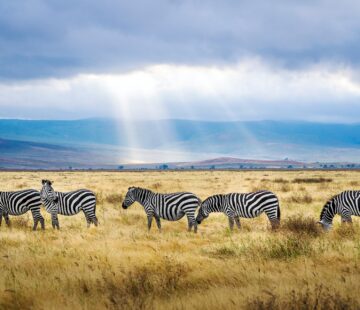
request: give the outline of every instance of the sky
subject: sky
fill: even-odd
[[[233,0],[215,1],[148,0],[118,1],[113,0],[91,1],[0,0],[0,118],[48,119],[73,119],[93,117],[114,117],[126,119],[157,119],[172,118],[214,120],[296,120],[349,123],[360,122],[360,16],[360,2],[355,0],[329,1],[237,1]]]

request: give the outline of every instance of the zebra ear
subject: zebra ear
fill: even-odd
[[[51,187],[52,183],[49,179],[48,183]]]
[[[42,182],[43,186],[46,182],[46,180],[43,179]]]

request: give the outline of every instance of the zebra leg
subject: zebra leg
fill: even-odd
[[[91,223],[91,219],[85,214],[87,224],[87,228],[89,228]]]
[[[6,225],[9,227],[11,226],[11,224],[8,213],[5,212],[3,215],[4,216]]]
[[[228,217],[229,223],[229,227],[231,231],[233,231],[234,223],[234,217],[229,217],[231,216]]]
[[[193,227],[194,227],[194,231],[196,234],[197,230],[197,224],[194,214],[191,213],[190,215],[188,212],[187,216],[188,222],[188,231],[191,232],[192,228]]]
[[[57,213],[53,213],[51,214],[52,222],[52,226],[55,230],[56,227],[59,231],[60,226],[59,228],[59,223]]]
[[[150,231],[152,223],[153,217],[153,215],[149,215],[147,216],[148,224],[148,231]]]
[[[159,231],[161,232],[161,225],[160,218],[161,217],[155,216],[156,223]]]
[[[241,227],[240,220],[239,216],[235,216],[237,217],[234,217],[236,225],[237,225],[238,229],[242,228]]]
[[[43,229],[45,229],[44,223],[44,219],[41,214],[40,212],[40,208],[32,208],[31,210],[33,218],[34,223],[33,228],[34,232],[37,228],[38,222],[40,221],[42,230]]]
[[[45,221],[43,217],[41,215],[40,222],[42,231],[43,230],[45,230]]]
[[[95,214],[96,205],[92,204],[91,205],[85,206],[83,206],[82,210],[83,210],[87,223],[87,227],[89,228],[91,223],[93,223],[96,227],[98,224],[98,220]]]
[[[272,230],[277,230],[275,229],[279,228],[280,224],[280,220],[278,219],[270,219],[270,223],[271,223]]]

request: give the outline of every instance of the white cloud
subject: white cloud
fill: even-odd
[[[109,117],[148,119],[169,118],[183,118],[219,120],[280,119],[325,120],[351,122],[360,120],[360,85],[358,72],[348,67],[326,63],[295,69],[288,69],[278,65],[268,63],[257,58],[240,60],[236,65],[220,66],[187,66],[167,64],[152,65],[139,70],[116,74],[81,74],[70,78],[35,80],[0,84],[0,117],[48,118],[79,118],[100,116]]]

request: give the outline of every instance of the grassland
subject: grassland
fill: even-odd
[[[100,227],[87,229],[83,214],[71,217],[59,216],[61,231],[54,231],[51,227],[50,219],[46,212],[46,231],[31,232],[32,220],[30,214],[19,217],[12,217],[12,228],[0,227],[0,309],[125,309],[130,308],[187,309],[355,309],[360,307],[360,218],[354,218],[354,226],[340,226],[340,218],[336,218],[334,228],[330,233],[323,233],[315,223],[326,200],[344,189],[360,189],[360,173],[339,171],[285,172],[257,171],[239,172],[206,171],[202,172],[40,172],[2,172],[0,176],[2,190],[17,190],[27,188],[39,188],[42,177],[52,179],[55,190],[64,191],[86,187],[96,192],[98,201],[97,213],[100,223]],[[200,225],[198,234],[188,233],[186,219],[174,223],[162,221],[163,230],[160,234],[154,224],[152,232],[147,232],[145,215],[142,207],[136,204],[127,210],[121,210],[121,202],[128,187],[133,185],[147,187],[159,192],[192,191],[203,199],[214,193],[233,192],[245,192],[261,189],[273,190],[279,197],[282,211],[282,227],[273,233],[265,216],[250,220],[242,220],[242,229],[229,233],[227,220],[223,214],[212,215]]]

